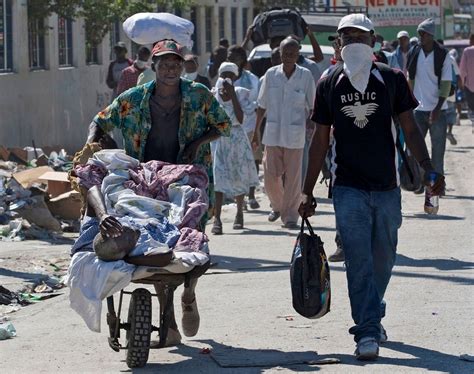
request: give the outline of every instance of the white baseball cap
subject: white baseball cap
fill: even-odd
[[[403,37],[405,37],[409,38],[409,33],[407,31],[401,30],[403,31],[398,32],[397,37],[397,39],[399,39]]]
[[[340,31],[345,28],[356,28],[367,32],[374,31],[374,27],[372,21],[364,14],[358,13],[345,16],[340,20],[337,31]]]

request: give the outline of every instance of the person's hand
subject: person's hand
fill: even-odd
[[[105,216],[101,217],[99,226],[102,236],[112,238],[118,237],[122,234],[123,230],[122,226],[118,220],[112,216],[108,215],[103,215]]]
[[[198,142],[194,141],[194,142],[189,143],[185,148],[182,155],[182,159],[185,164],[190,164],[194,162],[197,156],[200,145]]]
[[[227,96],[234,98],[236,94],[235,91],[235,87],[226,80],[224,80],[223,83],[223,93]]]
[[[251,144],[254,151],[258,150],[260,146],[260,143],[259,138],[256,132],[257,131],[255,131],[253,136]]]
[[[429,187],[433,195],[439,195],[444,191],[445,187],[445,177],[441,174],[433,170],[429,170],[431,171],[425,171],[424,176],[424,180],[423,182],[425,186]],[[434,182],[433,184],[432,178],[434,175]]]
[[[302,194],[301,202],[298,211],[300,215],[303,219],[305,219],[314,215],[317,204],[316,201],[312,195]]]
[[[308,36],[308,37],[312,38],[310,37],[314,37],[314,35],[312,31],[311,30],[309,25],[307,25],[305,31],[305,32]]]
[[[431,125],[437,121],[439,117],[440,110],[438,109],[433,109],[435,110],[431,111],[429,118],[429,124]]]

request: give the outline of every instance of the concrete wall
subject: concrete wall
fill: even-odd
[[[105,37],[99,48],[100,65],[86,65],[85,46],[85,34],[82,20],[73,21],[73,67],[58,67],[58,56],[57,15],[51,16],[47,23],[51,28],[46,38],[46,69],[34,71],[29,69],[27,13],[26,0],[12,1],[13,25],[13,72],[0,73],[0,144],[7,147],[20,146],[30,146],[34,139],[36,146],[60,145],[70,152],[74,152],[84,144],[87,133],[88,126],[95,114],[109,104],[111,91],[105,83],[110,53],[109,35]],[[212,28],[212,44],[214,48],[218,43],[218,6],[229,7],[226,13],[226,37],[230,40],[230,7],[238,7],[237,28],[238,43],[242,40],[243,30],[241,16],[243,7],[248,8],[248,23],[253,21],[253,0],[197,0],[198,13],[196,30],[198,34],[200,67],[201,72],[205,71],[209,55],[205,47],[205,17],[204,6],[215,7]],[[131,41],[124,36],[122,31],[121,40],[126,42],[131,52]],[[182,15],[187,18],[189,12]]]

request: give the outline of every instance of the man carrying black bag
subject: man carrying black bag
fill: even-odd
[[[313,117],[316,127],[310,150],[309,163],[299,213],[304,219],[314,214],[315,206],[312,193],[328,149],[331,125],[334,129],[332,180],[334,209],[345,254],[347,281],[352,315],[355,325],[349,330],[357,344],[356,357],[361,360],[372,360],[378,357],[380,343],[388,339],[381,323],[385,311],[384,294],[390,278],[396,255],[397,235],[402,220],[396,142],[396,134],[391,115],[398,115],[407,145],[425,172],[425,185],[430,185],[428,174],[435,178],[431,189],[436,196],[444,187],[444,177],[434,171],[424,140],[414,120],[413,111],[417,104],[402,73],[391,69],[386,65],[372,62],[372,47],[375,41],[373,23],[364,14],[352,14],[341,18],[338,29],[342,50],[343,66],[335,69],[318,83]],[[393,90],[390,95],[386,94],[388,90]]]

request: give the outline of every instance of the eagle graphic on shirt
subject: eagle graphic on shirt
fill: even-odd
[[[367,125],[368,121],[367,117],[375,112],[379,105],[375,103],[368,103],[363,105],[362,106],[360,100],[353,105],[349,105],[342,107],[342,111],[347,117],[355,118],[354,123],[358,128],[363,128]]]

